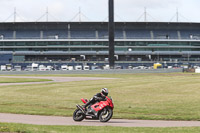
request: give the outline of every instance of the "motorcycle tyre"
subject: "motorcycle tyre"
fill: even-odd
[[[76,121],[81,121],[85,118],[85,114],[81,113],[81,116],[78,118],[76,118],[76,114],[78,111],[82,111],[80,109],[76,109],[73,114],[73,120]]]
[[[105,111],[101,111],[99,117],[100,122],[107,122],[111,119],[113,114],[113,110],[109,107],[105,109],[108,111],[109,115],[106,119],[101,118],[103,117],[101,116],[105,114],[102,113]]]

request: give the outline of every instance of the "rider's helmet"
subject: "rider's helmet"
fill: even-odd
[[[108,89],[106,88],[102,88],[101,91],[101,93],[103,96],[107,96],[108,94]]]

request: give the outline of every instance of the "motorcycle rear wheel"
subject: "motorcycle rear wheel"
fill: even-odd
[[[108,107],[109,108],[106,108],[100,112],[99,118],[100,122],[105,122],[109,121],[112,117],[113,113],[113,110],[112,109]]]
[[[73,120],[76,121],[82,121],[85,117],[85,113],[84,115],[80,109],[76,109],[73,114]]]

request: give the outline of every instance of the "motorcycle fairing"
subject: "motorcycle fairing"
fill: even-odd
[[[91,106],[91,108],[92,108],[97,112],[101,110],[110,104],[106,101],[102,101],[97,103],[96,103]]]

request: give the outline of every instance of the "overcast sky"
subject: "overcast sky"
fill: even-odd
[[[46,17],[45,15],[48,6],[48,9],[49,14],[48,19],[50,21],[79,21],[79,16],[75,17],[78,13],[80,8],[82,13],[81,17],[81,21],[107,21],[108,15],[108,0],[0,0],[0,22],[7,22],[14,21],[14,8],[16,8],[17,16],[16,21],[46,21]],[[184,22],[200,22],[200,0],[115,0],[115,21],[144,21],[144,9],[146,6],[147,14],[147,21],[172,22],[177,21],[176,15],[176,11],[178,8],[179,16],[179,21]]]

